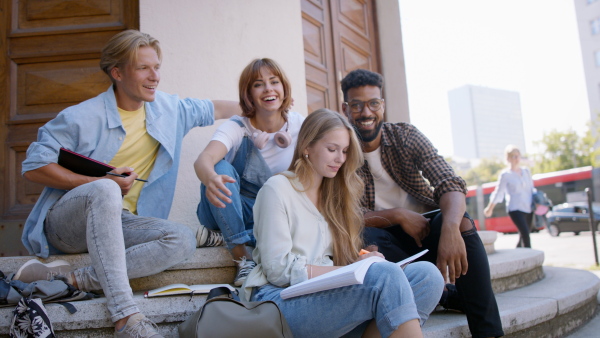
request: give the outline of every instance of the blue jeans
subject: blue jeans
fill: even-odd
[[[178,263],[191,256],[195,249],[195,236],[187,226],[159,218],[137,216],[123,209],[121,191],[118,185],[112,180],[102,179],[78,187],[68,192],[50,208],[45,220],[45,231],[49,243],[57,249],[65,253],[80,253],[89,252],[92,265],[73,271],[79,288],[84,291],[103,290],[107,300],[107,306],[113,322],[140,311],[134,301],[129,279],[152,275],[162,271]]]
[[[255,197],[250,197],[242,194],[240,177],[234,167],[228,161],[222,160],[215,165],[216,174],[230,176],[237,181],[233,183],[225,183],[226,187],[233,193],[230,197],[233,203],[225,203],[226,208],[218,208],[211,203],[205,198],[206,190],[206,186],[201,183],[201,199],[197,209],[197,215],[201,224],[212,230],[221,230],[228,248],[230,250],[238,244],[246,244],[250,246],[255,246],[255,239],[253,233],[254,220],[252,211],[255,201]]]
[[[284,300],[279,296],[283,288],[268,284],[257,288],[252,297],[252,301],[272,300],[279,306],[295,337],[320,337],[361,336],[370,320],[375,320],[382,337],[387,337],[402,324],[413,319],[419,319],[422,326],[437,304],[444,288],[444,281],[436,266],[427,262],[419,262],[410,264],[403,270],[390,262],[371,264],[363,284],[338,288]]]

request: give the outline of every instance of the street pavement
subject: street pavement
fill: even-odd
[[[546,230],[541,230],[540,232],[531,234],[531,245],[533,249],[544,251],[545,256],[544,263],[545,266],[563,267],[587,270],[595,274],[600,278],[600,268],[596,264],[592,234],[588,231],[582,232],[577,237],[572,233],[562,233],[557,237],[551,237]],[[587,324],[567,336],[569,338],[579,338],[600,337],[600,314],[596,314],[596,316]],[[515,248],[519,238],[519,234],[508,234],[498,233],[498,237],[495,243],[495,249],[508,249]],[[600,234],[596,234],[596,241],[600,253]]]

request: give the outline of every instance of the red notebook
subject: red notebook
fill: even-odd
[[[64,148],[60,148],[58,160],[58,164],[78,174],[93,177],[101,177],[106,176],[106,173],[111,171],[116,168],[109,165]]]

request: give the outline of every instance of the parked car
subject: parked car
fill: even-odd
[[[589,208],[587,202],[575,202],[571,203],[565,203],[554,206],[550,212],[546,215],[549,223],[548,230],[549,234],[554,237],[559,236],[560,233],[565,232],[573,232],[576,236],[582,231],[589,231]],[[596,230],[600,221],[600,203],[593,203],[594,218]]]

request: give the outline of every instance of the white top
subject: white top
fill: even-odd
[[[286,176],[276,175],[267,180],[259,192],[253,209],[255,223],[253,232],[256,239],[256,247],[253,252],[253,258],[257,265],[251,272],[242,288],[247,301],[251,296],[252,287],[264,285],[270,283],[282,287],[293,285],[308,279],[306,264],[325,266],[333,266],[332,256],[333,252],[332,239],[328,224],[316,207],[305,194],[299,181],[295,178],[290,181]],[[285,172],[289,175],[295,175],[290,172]]]
[[[289,124],[288,132],[292,138],[292,142],[287,148],[281,148],[275,144],[273,140],[275,133],[269,133],[269,140],[263,149],[259,150],[270,169],[273,174],[279,173],[289,168],[291,162],[299,131],[305,117],[295,112],[289,112],[287,118],[288,122],[284,124],[280,131],[285,131]],[[224,159],[231,163],[245,135],[251,136],[256,132],[261,131],[254,128],[247,117],[234,116],[232,119],[236,119],[242,122],[246,128],[242,128],[234,121],[229,120],[220,125],[214,134],[212,139],[220,142],[226,146],[228,152]]]
[[[530,171],[526,168],[521,168],[521,176],[509,168],[507,168],[500,173],[499,182],[497,186],[490,196],[491,201],[496,204],[501,203],[506,195],[506,206],[507,212],[514,211],[521,211],[527,213],[532,212],[532,195],[536,190],[534,187]]]
[[[382,165],[381,158],[381,146],[374,151],[363,154],[368,163],[369,169],[373,178],[376,193],[374,211],[384,210],[401,207],[415,212],[422,213],[429,210],[425,205],[417,200],[400,187],[387,172]]]

